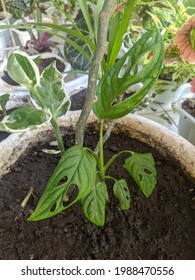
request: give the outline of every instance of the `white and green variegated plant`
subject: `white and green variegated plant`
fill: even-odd
[[[97,89],[97,101],[93,107],[93,111],[100,121],[100,130],[99,151],[98,155],[88,148],[76,145],[68,149],[63,155],[49,181],[45,191],[42,196],[35,210],[28,220],[33,221],[47,218],[56,215],[78,201],[81,201],[84,213],[89,220],[99,226],[105,225],[105,215],[106,203],[108,195],[107,190],[107,180],[114,180],[113,193],[119,201],[122,210],[127,210],[130,206],[130,191],[126,181],[122,178],[118,180],[107,175],[107,171],[116,158],[123,153],[127,153],[127,158],[124,163],[124,166],[146,197],[150,196],[156,184],[156,172],[154,164],[154,159],[150,153],[142,154],[136,153],[130,150],[122,151],[115,155],[106,163],[104,161],[103,138],[103,124],[105,120],[111,120],[119,118],[129,113],[138,105],[151,89],[157,78],[163,63],[163,46],[161,36],[157,29],[153,29],[145,34],[135,45],[135,46],[113,65],[107,73],[102,78],[98,84]],[[138,62],[141,57],[152,50],[154,54],[150,62],[139,72],[134,76],[131,75],[131,70]],[[113,104],[125,91],[129,86],[142,81],[143,86],[138,92],[123,101]],[[119,72],[127,59],[126,68],[123,77],[119,77]],[[67,201],[70,194],[73,190],[77,193],[76,197]]]
[[[69,108],[70,102],[64,91],[64,87],[61,73],[57,69],[54,62],[43,71],[41,75],[37,66],[30,56],[23,52],[17,50],[12,52],[8,59],[7,70],[11,78],[27,88],[34,107],[22,107],[17,109],[8,115],[6,115],[0,123],[0,130],[12,133],[15,132],[22,132],[37,128],[47,122],[51,122],[55,132],[59,147],[61,153],[65,152],[59,128],[57,124],[57,118],[65,114]]]
[[[163,62],[164,54],[162,38],[159,31],[155,28],[145,33],[137,42],[123,57],[116,61],[117,54],[120,48],[121,40],[116,42],[111,32],[108,45],[109,53],[108,60],[103,62],[104,73],[96,86],[99,66],[104,59],[105,43],[108,37],[105,30],[108,26],[109,18],[105,15],[106,9],[112,11],[114,0],[106,0],[99,16],[99,23],[97,39],[97,43],[89,74],[89,85],[86,100],[76,127],[75,144],[65,152],[56,119],[66,113],[70,103],[63,90],[61,77],[54,65],[49,66],[40,77],[37,67],[29,57],[16,51],[8,59],[8,71],[11,77],[28,88],[33,101],[37,108],[16,109],[15,114],[4,118],[0,125],[0,129],[12,131],[24,130],[37,127],[45,122],[51,122],[55,130],[61,152],[61,158],[48,183],[34,211],[28,220],[35,221],[52,217],[80,200],[84,213],[89,220],[99,226],[104,226],[106,204],[108,197],[107,180],[113,180],[113,193],[119,202],[121,210],[128,210],[130,206],[130,190],[124,178],[119,179],[109,176],[108,170],[112,164],[121,154],[125,153],[127,157],[124,163],[125,168],[146,197],[150,196],[156,184],[156,171],[153,157],[150,153],[142,154],[129,150],[121,151],[106,162],[104,158],[104,139],[103,130],[105,121],[113,122],[131,112],[141,103],[153,86],[159,75]],[[98,151],[93,151],[89,148],[83,146],[83,127],[91,108],[99,121],[100,127]],[[142,70],[133,75],[134,69],[139,63],[142,58],[152,51],[153,55],[148,64],[143,66]],[[130,97],[123,99],[124,92],[132,85],[142,83],[143,87]],[[112,27],[117,33],[117,40],[122,38],[124,25],[119,25],[117,21]],[[123,13],[127,17],[133,6],[126,1],[128,10]],[[90,88],[94,88],[95,96],[91,95]],[[127,27],[129,18],[125,18],[124,22]],[[102,50],[101,59],[97,56]],[[86,1],[78,1],[83,4]],[[26,115],[22,114],[24,109]],[[17,68],[17,73],[13,70]],[[35,114],[35,120],[32,119]]]

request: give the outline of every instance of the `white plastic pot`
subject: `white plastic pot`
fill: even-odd
[[[7,30],[3,29],[1,29],[0,32],[0,62],[4,61],[4,60],[6,57],[7,52],[6,49],[7,45],[6,38]],[[4,22],[0,22],[0,25],[4,25],[7,24],[3,21]]]
[[[156,102],[164,106],[164,107],[168,107],[171,108],[174,95],[175,95],[175,91],[177,86],[177,82],[173,82],[165,81],[165,85],[166,84],[163,88],[154,87],[153,92],[155,92],[157,94],[154,100]]]
[[[18,37],[20,41],[22,47],[25,47],[27,42],[31,39],[30,36],[29,32],[27,30],[13,29],[13,31]],[[14,25],[24,25],[23,21],[21,19],[14,21]],[[52,23],[52,20],[44,17],[42,21],[46,23]],[[32,31],[34,35],[36,39],[37,37],[37,30],[32,30]],[[26,17],[26,21],[30,23],[34,23],[35,22],[34,20],[30,20],[27,18]]]
[[[178,89],[175,94],[175,101],[173,102],[173,106],[179,115],[178,132],[181,136],[188,140],[188,141],[194,145],[195,145],[195,118],[182,108],[182,104],[186,98],[191,98],[193,97],[193,93],[190,90],[190,85],[191,84],[187,83],[178,88]]]
[[[153,147],[165,156],[169,156],[175,160],[181,167],[184,172],[195,181],[195,147],[182,137],[155,122],[133,114],[129,114],[128,116],[117,121],[115,126],[112,132],[125,134],[140,141],[148,144]],[[23,133],[14,133],[0,143],[0,177],[10,171],[10,167],[17,161],[20,156],[25,155],[28,149],[40,142],[51,141],[55,139],[53,132],[53,129],[50,124],[46,124],[37,129]],[[70,125],[76,126],[80,112],[77,111],[73,112],[68,112],[65,117],[61,117],[59,120],[59,124],[61,128],[62,133],[66,131]],[[88,124],[93,125],[94,129],[99,129],[99,124],[95,116],[92,114],[88,120]]]

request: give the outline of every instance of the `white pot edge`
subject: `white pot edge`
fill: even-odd
[[[161,154],[168,155],[176,159],[186,173],[195,181],[195,147],[186,140],[172,131],[155,122],[133,114],[129,114],[128,116],[118,120],[114,130],[116,134],[120,126],[121,131],[132,137],[148,144],[160,151]],[[14,133],[0,143],[0,152],[1,156],[0,167],[0,176],[1,176],[9,172],[10,168],[25,151],[34,144],[46,141],[53,130],[50,124],[47,124],[37,129],[23,133]],[[59,119],[59,124],[64,131],[69,125],[75,125],[79,117],[80,111],[76,111],[72,112],[69,112],[66,116]],[[97,120],[95,116],[92,113],[88,122],[93,122]]]

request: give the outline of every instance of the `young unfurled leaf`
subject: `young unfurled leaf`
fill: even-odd
[[[156,182],[156,171],[153,156],[149,153],[142,154],[136,153],[132,153],[134,154],[127,159],[126,159],[125,163],[125,167],[146,197],[149,197],[153,190],[155,186]]]
[[[133,110],[137,106],[138,106],[151,89],[159,75],[163,63],[164,53],[163,46],[163,42],[160,34],[158,30],[155,28],[150,31],[145,33],[142,37],[122,58],[117,61],[103,77],[100,81],[97,87],[97,102],[93,106],[93,111],[99,119],[106,119],[110,120],[117,119],[124,116]],[[154,54],[148,64],[144,65],[142,70],[137,73],[133,75],[131,72],[134,67],[138,64],[140,59],[149,51],[153,51]],[[122,101],[116,104],[115,102],[117,98],[124,94],[127,89],[131,86],[138,83],[142,83],[144,86],[135,93],[129,97]],[[120,72],[123,67],[125,67],[124,75],[120,77]]]
[[[6,114],[6,105],[9,100],[9,94],[7,93],[0,96],[0,106],[2,110],[4,117]]]
[[[105,183],[106,182],[96,182],[96,183],[89,194],[85,197],[82,200],[83,210],[87,218],[93,223],[99,226],[104,226],[105,222],[105,212],[107,193],[107,187]]]
[[[113,191],[115,196],[119,201],[121,210],[128,210],[130,207],[130,194],[129,189],[125,180],[123,179],[119,180],[116,180],[114,185],[113,187]]]
[[[7,69],[8,73],[13,80],[22,85],[27,87],[29,90],[33,86],[38,82],[39,82],[39,70],[37,66],[33,60],[24,52],[15,50],[10,55],[8,59],[7,65]]]
[[[50,121],[51,117],[50,115],[43,111],[35,108],[30,107],[24,108],[26,107],[21,107],[12,112],[11,113],[11,114],[5,117],[4,118],[0,123],[0,130],[10,132],[21,132],[29,130],[36,128],[46,122]]]
[[[50,64],[47,68],[45,68],[40,77],[40,81],[35,87],[45,107],[50,109],[51,114],[55,118],[59,117],[65,114],[69,108],[70,105],[70,101],[66,95],[64,91],[64,87],[62,81],[62,74],[58,71],[54,61],[54,63]],[[41,105],[37,99],[36,96],[36,91],[35,94],[31,92],[31,96],[41,107]]]
[[[87,195],[91,191],[95,184],[96,178],[96,161],[92,154],[89,151],[89,149],[78,146],[73,146],[66,151],[63,155],[52,175],[48,183],[45,191],[39,201],[37,206],[35,210],[28,220],[33,221],[44,219],[55,215],[69,207],[73,204]],[[76,186],[78,189],[78,193],[75,199],[66,205],[64,205],[64,198],[67,198],[70,190],[71,186]]]

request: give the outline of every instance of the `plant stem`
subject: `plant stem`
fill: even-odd
[[[99,150],[100,166],[100,171],[102,178],[105,176],[104,171],[104,158],[103,143],[103,128],[104,120],[101,120],[100,125],[100,135],[99,146]]]
[[[101,12],[99,16],[98,31],[98,35],[96,48],[91,66],[89,72],[89,77],[87,93],[84,105],[80,116],[76,127],[75,141],[75,145],[79,145],[82,146],[83,144],[84,132],[87,120],[91,111],[94,100],[94,99],[96,92],[96,87],[99,67],[100,67],[107,45],[107,34],[109,23],[110,16],[112,11],[115,0],[109,0],[105,1]]]
[[[103,144],[108,140],[111,134],[113,128],[116,122],[114,119],[109,125],[107,130],[103,137]],[[99,150],[99,142],[94,150],[94,153],[97,154],[98,154]]]
[[[41,23],[42,21],[42,16],[41,11],[39,5],[39,1],[36,0],[35,4],[36,10],[35,16],[35,20],[37,23]],[[37,30],[37,38],[40,39],[42,31],[41,30]]]
[[[62,155],[65,151],[64,147],[61,133],[58,125],[56,120],[53,118],[51,119],[51,123],[54,129],[56,137],[58,144],[61,154]]]
[[[31,29],[27,29],[27,31],[29,34],[32,41],[35,41],[36,39],[36,37],[34,35],[32,30]],[[26,19],[22,17],[21,19],[24,25],[29,26],[29,24],[26,20]]]

